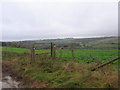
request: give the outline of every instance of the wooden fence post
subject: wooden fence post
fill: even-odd
[[[74,59],[74,52],[73,47],[73,43],[71,43],[71,51],[72,59]]]
[[[51,41],[51,57],[53,57],[53,43]]]
[[[33,59],[35,62],[35,47],[33,45]]]
[[[108,64],[112,63],[112,62],[117,60],[120,59],[120,55],[119,57],[114,58],[111,60],[101,64],[96,67],[90,70],[93,71],[97,70],[97,69],[102,67]]]
[[[51,57],[54,58],[55,58],[56,54],[56,48],[55,44],[51,43]]]
[[[31,50],[31,60],[34,61],[35,59],[35,48],[33,43]]]
[[[53,44],[53,58],[57,57],[56,56],[56,46],[57,45]]]

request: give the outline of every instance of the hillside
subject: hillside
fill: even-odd
[[[26,47],[24,48],[28,47],[26,48],[30,47],[31,44],[36,43],[51,43],[51,42],[55,43],[58,48],[60,47],[64,47],[65,48],[69,47],[71,43],[74,43],[74,48],[82,48],[80,47],[89,48],[97,48],[102,49],[102,48],[117,49],[118,47],[118,38],[116,37],[98,37],[100,38],[96,37],[98,38],[79,38],[75,39],[77,38],[73,38],[57,39],[53,39],[37,40],[24,41],[12,42],[5,42],[4,41],[3,46],[7,46],[20,47]],[[50,48],[50,44],[46,44],[44,45],[36,45],[37,48]]]
[[[114,49],[118,48],[118,38],[116,37],[109,37],[111,38],[106,38],[101,40],[89,42],[86,44],[88,44],[95,48],[114,48]]]

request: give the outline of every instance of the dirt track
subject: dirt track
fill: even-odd
[[[12,67],[8,66],[10,65],[2,64],[2,88],[22,88],[23,86],[21,80],[22,82],[22,77],[20,77],[16,76],[14,72],[12,71]],[[0,65],[1,65],[1,64],[0,63]]]
[[[48,84],[46,84],[43,82],[38,81],[27,77],[22,77],[17,73],[15,73],[17,72],[13,70],[13,67],[7,64],[3,63],[2,66],[2,81],[3,85],[2,83],[4,89],[5,88],[49,88],[47,87],[52,88],[53,88],[53,86]]]

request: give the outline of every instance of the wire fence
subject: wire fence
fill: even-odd
[[[36,60],[40,58],[44,58],[42,59],[49,58],[63,60],[74,60],[80,62],[85,62],[102,61],[106,61],[118,56],[118,53],[119,49],[113,48],[106,48],[106,45],[105,48],[104,47],[103,49],[104,45],[100,47],[95,48],[91,46],[83,44],[77,43],[59,43],[61,42],[54,43],[50,42],[48,43],[41,43],[19,44],[15,45],[17,44],[10,44],[13,46],[14,45],[15,48],[10,48],[8,47],[9,45],[5,47],[2,48],[3,51],[20,53],[29,53],[30,55],[31,60]]]
[[[40,57],[44,56],[45,57],[50,57],[62,60],[75,60],[79,62],[86,62],[90,63],[88,62],[99,61],[106,61],[118,56],[118,49],[107,49],[91,48],[84,45],[85,46],[78,47],[78,46],[76,47],[77,44],[75,43],[63,43],[65,44],[61,43],[63,44],[59,43],[61,44],[57,43],[37,43],[36,45],[36,43],[32,46],[34,46],[31,50],[32,54],[31,55],[32,60],[33,58],[34,60],[36,55]],[[40,48],[40,46],[44,47],[45,48]]]

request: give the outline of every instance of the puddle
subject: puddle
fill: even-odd
[[[19,88],[20,82],[13,80],[12,77],[8,76],[6,76],[2,78],[2,88]],[[0,81],[0,83],[1,83],[1,82]]]

